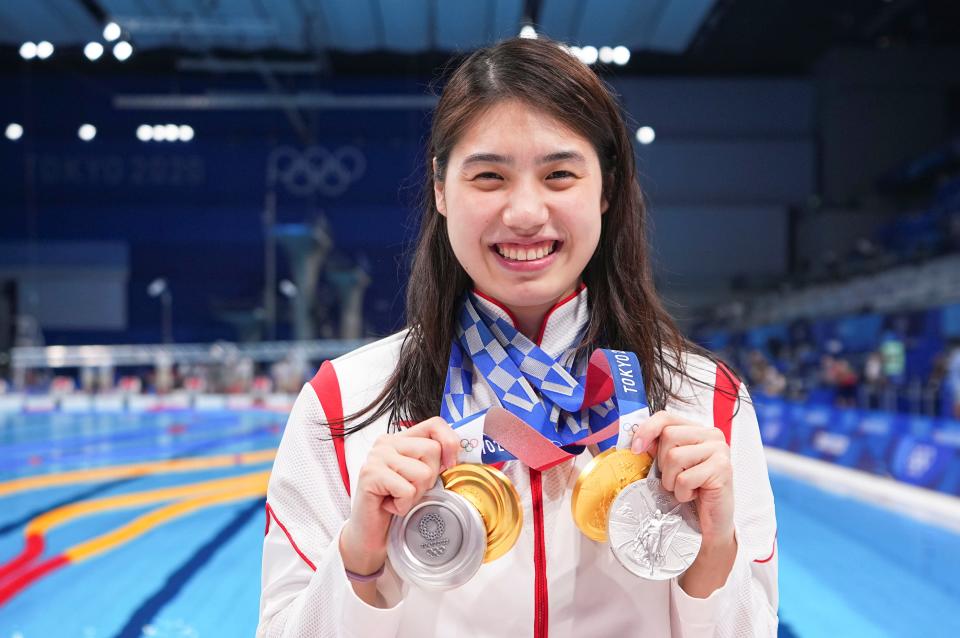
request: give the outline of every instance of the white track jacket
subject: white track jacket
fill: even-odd
[[[485,565],[465,586],[445,592],[428,592],[402,583],[389,567],[376,583],[389,608],[373,608],[357,597],[345,575],[338,544],[340,531],[349,514],[357,477],[375,438],[388,430],[386,417],[344,439],[331,440],[325,420],[354,412],[374,399],[397,363],[402,332],[324,364],[314,379],[303,387],[288,420],[269,483],[258,638],[401,637],[405,638],[523,636],[566,638],[605,637],[775,637],[778,600],[775,508],[756,416],[745,387],[740,387],[738,411],[731,421],[734,401],[712,390],[718,380],[716,365],[699,355],[686,358],[688,373],[700,382],[674,382],[682,401],[671,401],[665,409],[708,427],[721,427],[728,436],[732,456],[738,553],[727,582],[705,600],[687,596],[675,579],[657,582],[640,579],[621,567],[607,546],[582,536],[571,517],[571,494],[579,473],[591,457],[590,450],[541,474],[513,460],[502,467],[519,492],[524,509],[523,531],[515,546],[505,556]],[[545,318],[539,341],[543,350],[559,358],[588,317],[584,290],[557,305]],[[496,400],[480,375],[474,375],[474,392],[480,406]],[[509,319],[509,312],[491,300],[480,300],[486,310]]]

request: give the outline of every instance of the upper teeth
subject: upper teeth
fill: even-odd
[[[511,260],[524,261],[538,259],[551,254],[555,249],[556,242],[552,241],[547,241],[539,244],[521,247],[522,246],[506,246],[499,244],[495,246],[500,255]]]

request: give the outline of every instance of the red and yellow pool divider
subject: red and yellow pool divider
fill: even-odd
[[[76,484],[168,473],[201,471],[220,468],[253,465],[272,462],[276,454],[276,448],[255,451],[211,456],[194,457],[105,467],[26,477],[0,482],[0,498],[25,491]]]
[[[63,506],[37,517],[28,524],[25,530],[26,539],[24,550],[17,558],[0,567],[0,605],[39,578],[66,565],[77,563],[116,548],[159,526],[201,509],[252,498],[262,498],[266,493],[270,471],[264,471],[194,484],[119,495]],[[115,529],[69,548],[59,555],[32,566],[32,561],[42,553],[45,543],[44,538],[47,531],[76,518],[115,509],[135,507],[171,500],[175,502],[146,513]]]
[[[270,473],[267,471],[234,478],[234,482],[218,490],[200,494],[178,501],[144,514],[123,526],[90,540],[67,549],[63,554],[72,563],[77,563],[117,547],[159,526],[203,508],[259,497],[265,496]]]
[[[22,551],[17,557],[0,566],[0,581],[40,555],[45,547],[45,535],[53,528],[64,524],[77,518],[113,510],[140,507],[160,502],[199,496],[238,488],[244,484],[247,476],[260,476],[256,474],[223,478],[204,482],[122,494],[69,504],[53,509],[31,520],[24,529],[25,543]]]

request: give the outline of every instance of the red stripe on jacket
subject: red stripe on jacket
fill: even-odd
[[[349,498],[351,494],[349,475],[345,456],[343,430],[343,409],[340,386],[334,367],[330,361],[326,361],[322,365],[310,383],[316,394],[323,410],[327,422],[331,423],[330,428],[338,464],[343,484]]]

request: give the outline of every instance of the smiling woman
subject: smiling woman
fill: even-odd
[[[518,100],[504,100],[474,119],[446,163],[457,170],[441,173],[437,166],[435,186],[437,211],[446,218],[450,243],[459,264],[463,267],[478,292],[497,298],[509,307],[520,324],[521,332],[533,338],[547,309],[577,289],[582,273],[596,249],[601,230],[601,214],[608,208],[602,196],[603,182],[599,160],[589,141],[545,114]]]
[[[473,53],[453,72],[438,102],[428,148],[420,230],[407,289],[407,329],[324,365],[299,397],[285,431],[268,489],[269,523],[264,544],[260,636],[593,635],[773,636],[777,625],[776,522],[755,412],[740,380],[711,354],[684,338],[666,311],[654,287],[645,234],[647,214],[637,179],[631,139],[613,94],[593,71],[556,43],[542,39],[513,39]],[[607,544],[608,512],[615,509],[623,544]]]

